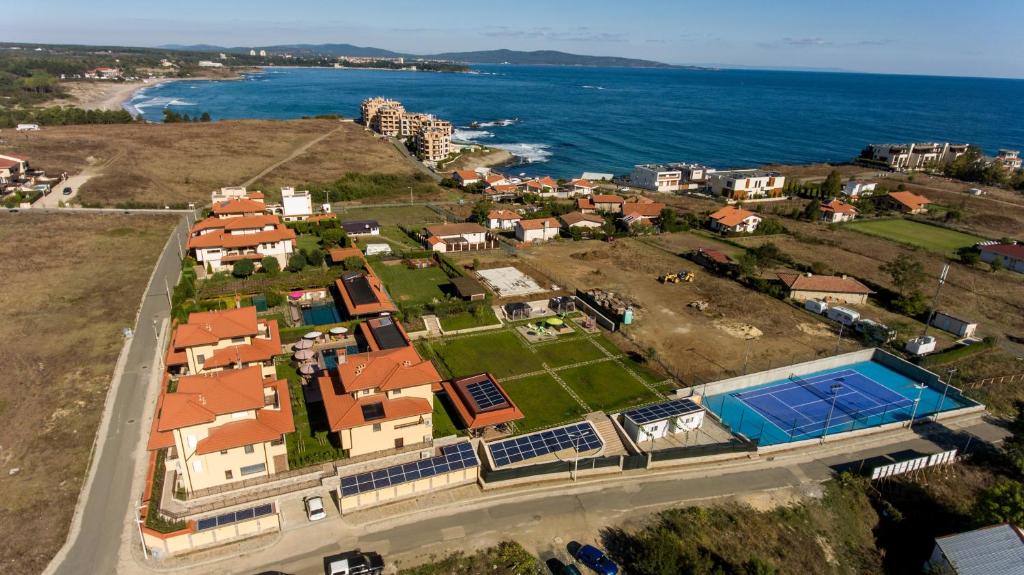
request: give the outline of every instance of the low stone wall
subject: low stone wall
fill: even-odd
[[[478,466],[460,470],[400,484],[347,497],[341,497],[339,492],[339,506],[342,514],[350,513],[354,511],[423,495],[428,492],[460,486],[477,482],[478,474]]]
[[[280,521],[278,513],[207,530],[197,531],[192,521],[187,529],[167,534],[163,534],[147,528],[142,528],[144,540],[148,550],[155,558],[186,553],[209,547],[217,546],[269,532],[278,531],[280,527]]]

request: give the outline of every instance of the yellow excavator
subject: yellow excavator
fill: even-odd
[[[692,282],[695,280],[695,274],[688,270],[684,270],[677,273],[666,274],[658,277],[658,280],[662,283],[669,283]]]

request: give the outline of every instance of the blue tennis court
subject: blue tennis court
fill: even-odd
[[[735,397],[749,406],[782,431],[792,436],[800,436],[820,433],[827,427],[838,428],[857,420],[866,420],[874,416],[879,416],[890,410],[904,409],[912,406],[913,402],[870,378],[852,369],[806,378],[791,376],[787,381],[748,391],[734,393]]]
[[[945,396],[941,387],[918,387],[918,382],[880,363],[869,360],[798,376],[792,376],[727,392],[706,396],[704,406],[734,433],[739,433],[761,445],[769,445],[792,442],[901,421],[965,407],[970,401],[951,393]],[[833,395],[835,385],[835,408],[829,418]],[[915,410],[914,402],[920,400]]]

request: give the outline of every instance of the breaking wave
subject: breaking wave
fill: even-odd
[[[452,140],[471,142],[481,139],[490,138],[494,136],[494,133],[484,130],[470,129],[462,128],[458,128],[453,130]]]
[[[493,144],[492,147],[503,149],[511,153],[525,163],[535,163],[546,162],[553,155],[549,150],[550,146],[546,144],[528,143],[513,143],[511,144]]]

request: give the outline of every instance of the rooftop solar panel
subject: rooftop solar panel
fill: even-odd
[[[407,341],[396,324],[389,318],[380,318],[380,322],[378,327],[371,326],[371,332],[378,345],[382,349],[393,349],[407,346]]]
[[[497,468],[566,449],[577,449],[577,454],[601,448],[603,442],[590,422],[583,422],[572,425],[491,443],[487,445]]]
[[[365,421],[370,421],[380,419],[385,417],[385,412],[382,403],[378,402],[361,406],[361,410]]]
[[[508,404],[507,400],[492,380],[488,379],[472,383],[466,385],[466,389],[477,407],[477,411],[485,411],[504,406]]]
[[[626,411],[622,414],[634,422],[640,425],[656,421],[660,421],[679,416],[702,411],[704,408],[694,402],[690,399],[684,398],[657,404],[650,405]]]
[[[341,493],[343,497],[351,496],[448,472],[478,466],[478,461],[471,443],[466,442],[459,443],[442,448],[442,454],[431,458],[393,466],[369,472],[352,475],[341,478]]]
[[[197,530],[204,530],[227,525],[238,522],[252,519],[273,513],[273,504],[262,505],[216,516],[199,519],[196,525]]]
[[[342,278],[344,287],[354,305],[362,305],[378,303],[379,301],[372,289],[366,276],[360,273],[354,272],[343,275]]]

